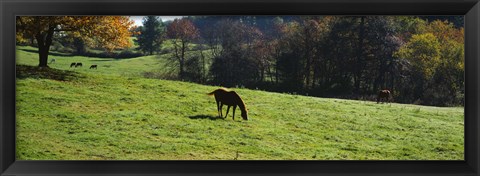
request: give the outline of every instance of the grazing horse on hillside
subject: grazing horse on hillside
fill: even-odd
[[[386,90],[381,90],[378,92],[377,99],[377,103],[381,103],[380,102],[383,98],[383,101],[388,103],[389,102],[390,102],[391,95],[392,96],[390,91],[385,89]]]
[[[77,65],[76,64],[75,62],[73,63],[71,63],[70,68]]]
[[[89,69],[94,69],[92,68],[97,69],[97,65],[91,65]]]
[[[52,60],[48,63],[50,64],[54,63],[56,61],[53,57]]]
[[[244,120],[248,120],[247,113],[248,113],[245,105],[243,101],[238,94],[234,91],[227,91],[229,90],[223,88],[219,88],[210,93],[206,94],[212,96],[214,94],[217,105],[217,110],[221,118],[223,116],[222,113],[222,108],[224,104],[228,106],[226,114],[224,118],[226,118],[228,114],[230,107],[233,106],[233,115],[232,119],[234,120],[235,111],[237,106],[240,108],[241,112],[241,116]]]
[[[75,67],[80,67],[78,66],[82,67],[84,65],[81,63],[76,63]]]

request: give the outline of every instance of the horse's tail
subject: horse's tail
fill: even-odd
[[[216,90],[214,91],[210,92],[212,93],[207,93],[207,95],[212,96],[215,94]]]

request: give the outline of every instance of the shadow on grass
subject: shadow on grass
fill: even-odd
[[[80,77],[76,72],[65,70],[61,70],[52,68],[44,67],[33,66],[23,65],[16,65],[16,78],[19,79],[31,78],[40,79],[49,79],[61,81],[68,81],[73,80]]]
[[[63,57],[68,56],[73,56],[73,54],[61,53],[51,51],[50,53],[49,51],[49,55],[54,56],[59,56]],[[37,50],[33,49],[18,49],[20,50],[32,53],[38,53],[38,48]]]
[[[120,61],[118,59],[114,60],[102,59],[96,59],[94,60],[89,60],[92,61],[98,62],[111,61],[109,62],[114,61]]]
[[[197,115],[193,116],[189,116],[190,119],[205,119],[216,120],[220,120],[224,118],[222,118],[217,116],[207,115]]]
[[[119,59],[129,59],[144,56],[144,55],[140,53],[130,52],[112,53],[104,52],[98,53],[90,52],[86,52],[82,54],[74,53],[62,53],[58,51],[50,51],[49,54],[51,56],[59,56],[63,57],[70,56],[82,56],[86,57],[103,58],[110,58],[118,60]],[[18,50],[21,50],[27,52],[34,53],[38,53],[38,49],[30,49],[22,48]]]

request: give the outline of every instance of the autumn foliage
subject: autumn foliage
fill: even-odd
[[[89,46],[103,48],[109,51],[130,46],[129,38],[131,35],[131,31],[129,30],[133,23],[128,17],[120,16],[19,16],[16,21],[17,33],[16,32],[17,41],[22,41],[31,39],[35,39],[38,45],[39,51],[39,66],[46,67],[47,63],[49,50],[52,43],[54,33],[60,33],[83,39]]]
[[[144,28],[131,29],[132,22],[128,17],[114,16],[59,16],[47,17],[17,17],[17,41],[23,42],[36,40],[39,50],[39,66],[47,66],[48,52],[54,35],[69,36],[85,43],[88,47],[103,48],[107,51],[129,47],[130,43],[128,39],[136,30],[138,49],[151,55],[157,51],[167,57],[173,67],[171,71],[179,72],[175,79],[232,87],[244,87],[325,97],[333,97],[353,99],[368,99],[382,89],[391,90],[396,102],[443,106],[456,106],[464,103],[464,40],[463,17],[459,16],[287,16],[190,16],[163,23],[161,30],[155,16],[148,17],[152,24],[146,22]]]

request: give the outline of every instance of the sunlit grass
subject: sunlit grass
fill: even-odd
[[[57,60],[43,76],[35,76],[34,66],[38,64],[37,54],[18,49],[17,60],[22,70],[17,81],[17,158],[21,160],[206,160],[214,159],[229,160],[236,158],[240,160],[440,160],[463,160],[464,134],[463,108],[446,108],[399,104],[379,104],[375,102],[319,98],[244,89],[239,88],[235,89],[243,98],[249,110],[249,121],[242,121],[238,109],[234,121],[230,113],[227,119],[217,118],[215,98],[205,95],[218,87],[175,81],[142,78],[141,72],[158,69],[163,65],[162,56],[149,56],[122,60],[93,58],[74,56],[49,56]],[[69,68],[70,62],[83,62],[83,68]],[[89,64],[99,64],[98,70],[88,69]],[[57,79],[59,74],[67,74],[69,79]],[[59,71],[55,69],[74,71],[70,72]]]

